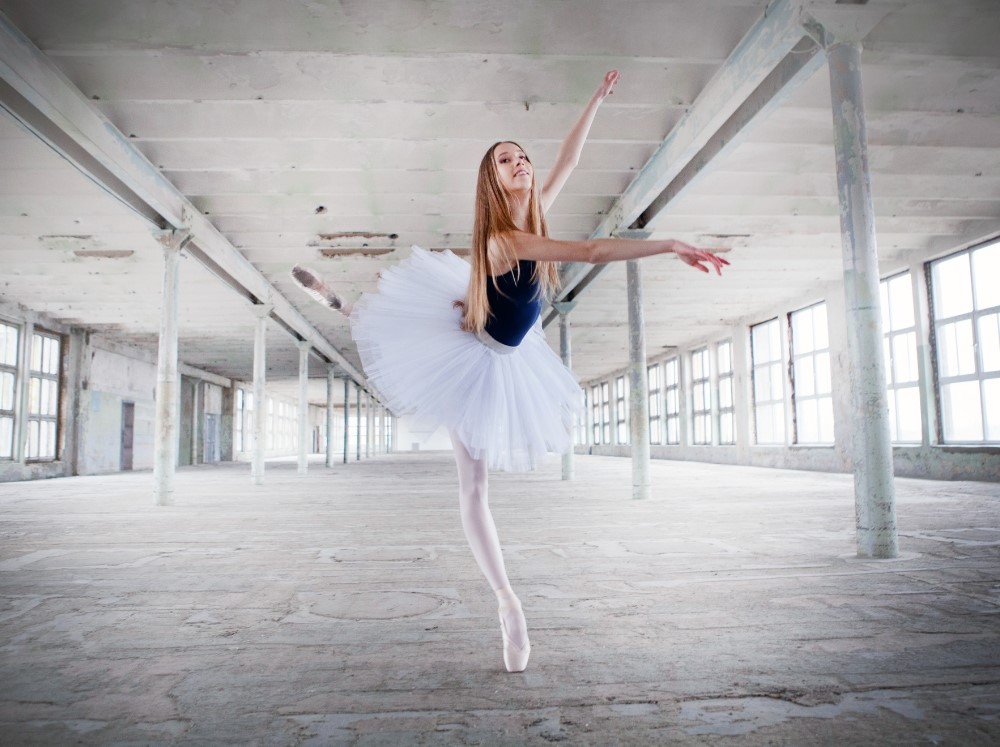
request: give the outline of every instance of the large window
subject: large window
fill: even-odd
[[[803,444],[832,444],[834,439],[830,357],[826,304],[819,303],[791,314],[792,342],[791,346],[792,362],[793,397],[795,416],[795,442]]]
[[[591,423],[591,440],[593,444],[601,444],[601,410],[600,387],[594,384],[590,389]]]
[[[61,345],[59,336],[43,332],[35,332],[32,336],[29,376],[29,396],[27,422],[26,458],[30,460],[53,460],[57,458],[57,446],[61,357],[60,352]]]
[[[911,276],[908,272],[882,281],[880,286],[882,319],[884,332],[883,343],[891,437],[894,443],[920,443],[922,439],[922,420],[920,402],[917,354],[917,341]]]
[[[664,365],[664,379],[665,383],[664,398],[665,429],[666,443],[672,445],[680,444],[680,377],[679,358],[673,358],[666,361]]]
[[[942,439],[946,443],[1000,442],[1000,281],[1000,241],[959,253],[931,264],[931,276],[938,382],[940,397]]]
[[[692,391],[693,407],[692,411],[693,443],[700,445],[712,444],[712,411],[711,376],[709,349],[705,347],[692,352],[691,356],[692,372]]]
[[[658,364],[653,364],[647,368],[648,384],[649,439],[651,444],[662,444],[662,367]]]
[[[777,318],[751,327],[751,344],[756,444],[785,444],[784,383],[781,338],[781,324]]]
[[[607,444],[611,444],[611,424],[610,403],[609,382],[602,382],[600,386],[601,396],[601,427],[602,439],[601,443]]]
[[[732,356],[733,345],[731,339],[723,342],[718,343],[716,347],[719,432],[719,443],[723,445],[735,445],[734,404],[734,376]]]
[[[622,444],[629,444],[628,406],[629,396],[629,389],[627,377],[623,375],[616,378],[615,383],[615,411],[616,423],[617,443]]]
[[[15,398],[17,378],[19,339],[19,328],[0,321],[0,459],[13,459],[14,453]]]

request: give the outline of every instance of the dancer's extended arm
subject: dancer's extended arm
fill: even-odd
[[[709,265],[721,276],[722,267],[729,264],[727,260],[710,251],[697,248],[678,240],[587,239],[578,241],[555,240],[525,232],[513,231],[505,235],[510,246],[518,260],[528,260],[562,262],[585,262],[596,264],[642,258],[659,254],[674,253],[685,263],[703,272],[710,272]]]
[[[579,160],[581,152],[598,109],[603,100],[611,93],[620,76],[618,72],[614,70],[607,73],[585,108],[580,117],[563,142],[558,153],[555,163],[547,176],[540,195],[541,204],[543,212],[547,212],[565,184]]]

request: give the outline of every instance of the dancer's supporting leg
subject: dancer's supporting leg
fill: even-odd
[[[323,305],[336,310],[349,317],[352,311],[352,304],[347,303],[325,283],[317,273],[310,269],[296,264],[291,271],[292,277],[302,290],[315,300]]]
[[[453,431],[451,435],[459,476],[459,499],[462,522],[466,537],[479,567],[496,594],[500,607],[501,624],[505,634],[504,657],[508,671],[521,671],[525,668],[530,650],[526,624],[520,603],[509,584],[496,527],[488,503],[488,472],[485,459],[473,459],[457,435]]]

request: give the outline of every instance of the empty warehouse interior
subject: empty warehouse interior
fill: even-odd
[[[0,0],[0,464],[2,631],[0,737],[11,744],[512,744],[566,741],[572,744],[994,744],[1000,737],[1000,151],[1000,5],[994,0],[669,0],[289,2],[202,0]],[[571,449],[528,474],[492,474],[490,500],[532,632],[532,664],[522,676],[503,673],[492,601],[462,535],[449,437],[395,412],[367,376],[348,320],[308,298],[288,274],[297,262],[316,270],[352,302],[418,248],[469,256],[478,161],[494,141],[519,142],[543,176],[594,87],[611,68],[622,78],[598,112],[579,163],[546,218],[552,238],[678,239],[717,252],[731,263],[721,276],[694,272],[670,255],[603,264],[566,263],[539,324],[584,391]]]

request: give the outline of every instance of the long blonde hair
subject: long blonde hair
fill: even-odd
[[[514,221],[510,195],[500,183],[494,159],[494,151],[500,144],[509,143],[519,146],[511,141],[499,141],[489,148],[480,163],[477,186],[471,253],[472,267],[469,287],[464,301],[457,301],[455,305],[463,308],[462,330],[478,333],[483,330],[488,319],[492,315],[487,298],[486,285],[491,275],[495,288],[498,271],[510,267],[517,268],[517,259],[506,238],[510,232],[519,230]],[[542,297],[549,297],[559,286],[558,264],[538,261],[532,277],[538,283]],[[542,211],[536,182],[533,175],[528,214],[528,231],[539,236],[548,236],[547,225]],[[489,246],[492,238],[499,256],[490,256]]]

